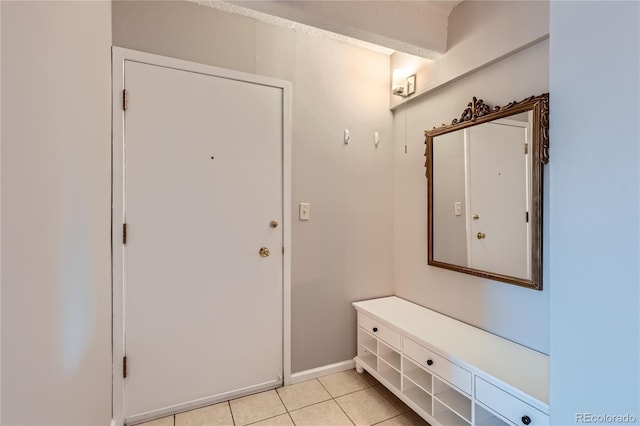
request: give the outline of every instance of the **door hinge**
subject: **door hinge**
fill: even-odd
[[[528,154],[528,145],[526,142],[524,145],[524,153],[527,154]]]
[[[529,220],[529,212],[525,212],[525,220],[528,224]]]
[[[123,235],[122,240],[123,238],[123,244],[125,244],[126,246],[127,240],[127,225],[125,222],[123,225]]]
[[[128,372],[127,362],[127,358],[125,355],[123,358],[123,378],[127,378]]]
[[[285,248],[283,246],[282,248],[282,254],[286,253],[285,252]]]
[[[128,106],[128,93],[126,89],[124,90],[123,91],[123,102],[122,106],[124,111],[126,111]]]

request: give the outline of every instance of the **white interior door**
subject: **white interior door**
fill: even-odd
[[[468,183],[469,205],[469,263],[472,268],[515,277],[530,279],[530,224],[527,219],[530,189],[528,189],[527,162],[529,157],[525,153],[525,143],[527,143],[527,122],[507,124],[508,119],[501,122],[486,123],[468,128],[468,162],[469,174]]]
[[[124,380],[124,417],[130,422],[278,385],[283,379],[283,89],[275,87],[127,60],[123,72],[129,102],[124,117],[124,214],[127,227],[127,239],[123,254],[124,346],[127,361],[127,376]],[[270,250],[269,257],[260,257],[261,246]]]

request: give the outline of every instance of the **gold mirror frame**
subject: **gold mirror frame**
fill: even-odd
[[[448,125],[444,124],[440,127],[425,131],[426,142],[426,173],[428,184],[428,264],[434,266],[480,277],[538,290],[542,290],[542,256],[543,166],[549,162],[549,93],[538,96],[532,96],[519,102],[512,102],[502,107],[498,106],[491,108],[481,100],[474,97],[462,114],[460,118],[454,120]],[[530,151],[532,156],[531,187],[532,192],[530,217],[531,225],[531,279],[525,279],[448,263],[440,261],[434,259],[433,234],[434,225],[433,196],[433,147],[434,137],[528,111],[532,111],[532,133]]]

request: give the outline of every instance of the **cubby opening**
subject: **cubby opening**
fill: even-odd
[[[403,370],[405,378],[409,380],[420,387],[427,392],[432,393],[432,375],[420,367],[415,363],[408,358],[404,357],[403,362]]]
[[[443,425],[452,426],[468,426],[471,422],[464,419],[457,413],[451,410],[450,408],[443,404],[438,400],[434,398],[433,405],[433,417],[439,422]]]
[[[366,332],[359,328],[358,337],[358,356],[363,364],[365,364],[368,368],[372,370],[377,371],[377,340]]]
[[[408,399],[414,403],[428,414],[431,415],[432,413],[432,399],[431,395],[421,388],[414,383],[409,381],[405,380],[404,389],[403,393]]]
[[[399,372],[401,371],[401,355],[395,350],[381,342],[379,342],[379,355],[384,361],[390,365]]]
[[[476,402],[475,407],[475,419],[474,424],[477,426],[509,426],[509,424],[496,416],[478,404]]]
[[[365,348],[363,348],[363,352],[359,354],[360,361],[364,364],[370,369],[377,371],[377,359],[376,355],[370,352]]]
[[[358,339],[359,344],[366,348],[370,352],[377,355],[377,342],[376,338],[372,336],[361,328],[357,331],[359,332]]]
[[[440,406],[446,408],[441,410],[441,413],[448,411],[457,416],[464,422],[460,424],[471,423],[472,419],[472,402],[469,398],[445,382],[434,377],[433,384],[433,396]],[[449,424],[444,422],[443,422],[443,424]]]
[[[401,389],[401,373],[385,361],[383,359],[379,359],[378,371],[382,377],[397,389]]]

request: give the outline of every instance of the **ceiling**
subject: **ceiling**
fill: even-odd
[[[273,22],[283,25],[283,20],[302,24],[384,47],[393,51],[398,51],[434,60],[446,51],[448,18],[452,9],[463,0],[298,0],[290,1],[250,0],[220,1],[208,0],[193,0],[201,4],[234,13],[238,13],[268,22],[274,17],[280,18],[280,22]]]

